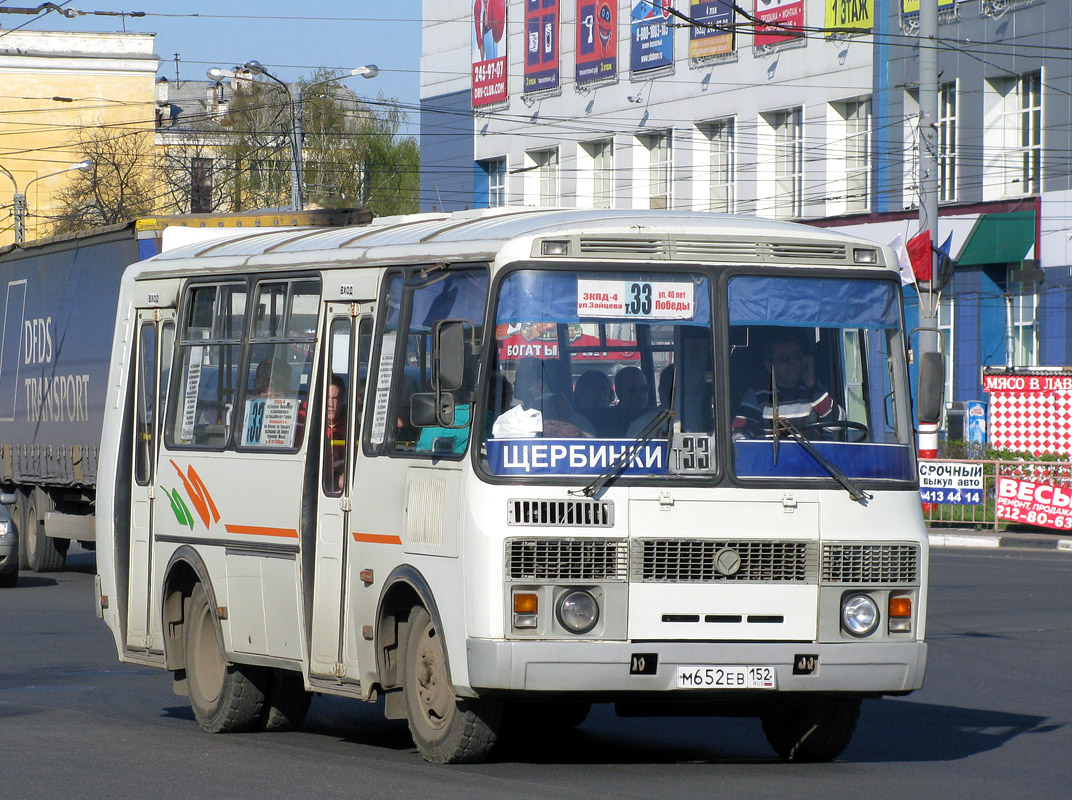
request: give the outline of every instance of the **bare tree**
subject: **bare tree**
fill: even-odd
[[[81,128],[69,149],[81,158],[93,160],[92,170],[72,173],[70,181],[57,194],[51,221],[51,234],[67,233],[125,221],[154,213],[159,205],[159,167],[152,131],[144,128],[86,126]]]

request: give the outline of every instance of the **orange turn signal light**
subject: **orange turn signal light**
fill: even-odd
[[[515,593],[513,596],[513,609],[515,614],[536,614],[538,611],[538,595],[534,593]]]
[[[912,601],[910,597],[906,596],[890,596],[888,610],[890,618],[904,618],[911,617],[912,613]]]

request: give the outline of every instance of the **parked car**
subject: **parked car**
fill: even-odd
[[[17,584],[19,571],[18,531],[6,506],[15,503],[16,499],[13,493],[0,493],[0,588],[13,587]]]

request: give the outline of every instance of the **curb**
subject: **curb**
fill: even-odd
[[[940,533],[932,532],[928,534],[931,547],[961,547],[981,549],[1006,548],[1017,548],[1064,551],[1072,553],[1072,539],[1044,538],[1027,537],[1020,535],[986,535],[962,533]]]

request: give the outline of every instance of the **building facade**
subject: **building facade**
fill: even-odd
[[[440,0],[425,3],[422,73],[422,210],[445,210],[502,205],[688,209],[779,217],[845,228],[876,242],[906,241],[919,230],[918,123],[918,0],[740,0],[636,0]],[[939,321],[948,358],[947,400],[982,400],[981,370],[985,365],[1039,366],[1068,364],[1072,358],[1072,228],[1069,155],[1072,150],[1072,82],[1067,52],[1072,36],[1072,8],[1059,0],[939,0],[939,244],[945,243],[957,266],[941,294]],[[917,325],[919,294],[911,285],[904,290],[910,327]]]
[[[0,174],[0,246],[14,242],[12,198],[16,191],[26,194],[25,238],[30,240],[49,235],[54,195],[69,178],[63,170],[83,158],[72,146],[81,127],[142,128],[151,131],[154,123],[154,83],[158,61],[153,51],[154,34],[0,30],[0,165],[11,175]]]

